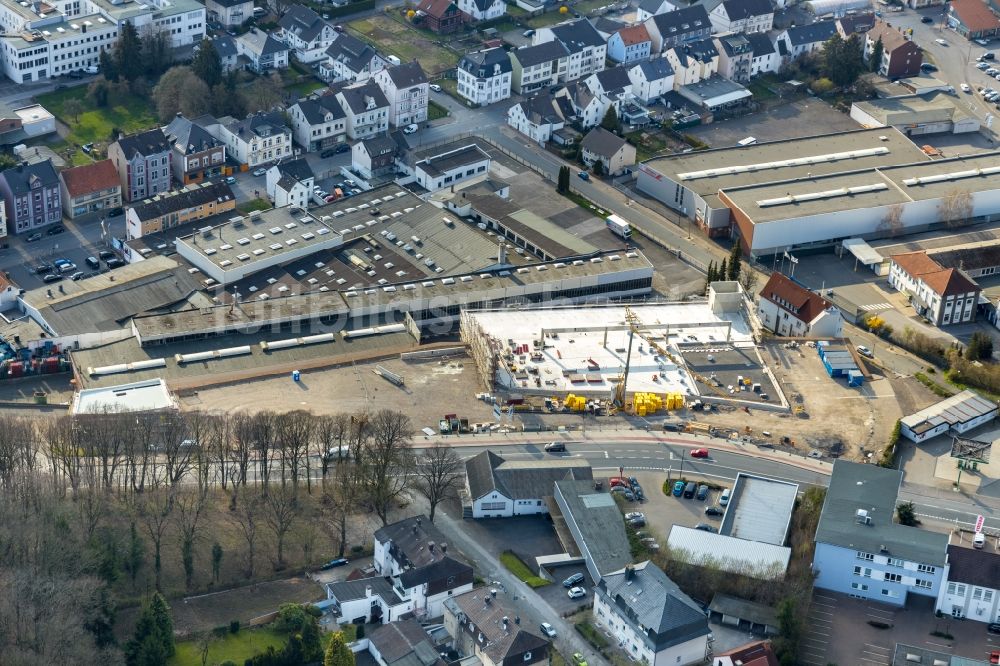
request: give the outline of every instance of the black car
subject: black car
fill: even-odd
[[[334,151],[336,154],[347,152],[351,150],[351,146],[346,143],[338,144]]]
[[[724,511],[720,507],[714,506],[709,506],[704,510],[705,515],[710,516],[720,516],[724,515]]]
[[[991,60],[989,61],[995,60],[995,53],[993,52],[986,52],[981,55],[983,60]]]
[[[105,251],[100,251],[98,255],[100,259],[107,261],[117,258],[116,257],[115,253],[107,250],[103,250]]]
[[[109,269],[117,268],[125,265],[126,262],[122,260],[117,258],[112,258],[114,259],[107,260],[106,264]]]
[[[931,63],[923,63],[920,65],[920,69],[925,72],[934,72],[938,71],[938,67]]]
[[[50,264],[41,264],[34,267],[33,270],[34,273],[40,275],[44,275],[52,272],[55,268]]]
[[[85,259],[85,263],[93,269],[97,271],[100,267],[100,263],[97,257],[89,256]]]
[[[56,225],[51,227],[46,231],[47,235],[52,236],[60,234],[64,232],[65,228],[61,225]]]
[[[350,562],[345,558],[337,558],[326,563],[319,568],[322,570],[327,570],[338,567],[347,565]]]
[[[700,523],[695,526],[694,530],[695,529],[713,533],[717,533],[718,530],[715,527],[705,523]]]
[[[42,232],[35,232],[26,237],[26,241],[28,243],[37,241],[43,238]]]
[[[1000,634],[1000,623],[990,623],[987,627],[987,632],[994,634]]]
[[[926,16],[926,15],[921,18],[921,22],[927,24],[933,23],[934,19],[930,16]]]
[[[108,217],[115,217],[123,215],[124,211],[122,207],[117,207],[108,211]]]
[[[325,150],[320,153],[320,157],[324,159],[329,158],[335,155],[337,150],[333,149],[328,149],[326,150]]]

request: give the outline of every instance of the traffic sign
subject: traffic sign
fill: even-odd
[[[984,526],[984,515],[978,515],[976,520],[974,533],[981,533]]]

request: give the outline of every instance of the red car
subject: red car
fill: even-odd
[[[709,450],[702,448],[694,449],[690,451],[690,457],[695,458],[707,458],[709,455]]]

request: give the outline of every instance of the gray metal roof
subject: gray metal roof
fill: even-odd
[[[620,149],[628,142],[624,139],[602,127],[598,126],[593,129],[586,135],[581,143],[581,147],[602,157],[610,158],[617,154]]]
[[[987,666],[988,662],[983,660],[959,656],[918,646],[897,643],[892,659],[891,666],[911,666],[922,664],[932,666]]]
[[[943,566],[946,559],[947,535],[931,532],[915,527],[909,527],[893,522],[899,485],[902,479],[902,471],[866,464],[850,462],[841,459],[835,462],[816,534],[815,541],[853,550],[875,554],[880,553],[914,562]],[[865,515],[871,521],[866,524]]]
[[[546,62],[557,60],[568,55],[569,53],[565,46],[559,40],[545,42],[537,45],[520,48],[509,52],[510,57],[515,58],[523,68],[534,66]]]
[[[381,663],[391,666],[430,666],[435,663],[443,666],[444,662],[434,647],[429,636],[416,620],[409,619],[379,626],[370,633],[369,640],[381,658]]]
[[[720,534],[781,546],[785,544],[792,514],[798,491],[798,484],[739,473],[734,483],[724,519],[720,527]]]
[[[667,542],[672,558],[693,564],[704,564],[710,562],[718,570],[763,580],[780,579],[784,577],[791,555],[791,548],[709,532],[674,524],[670,531]]]
[[[6,182],[14,195],[22,195],[31,191],[33,182],[39,181],[42,187],[54,187],[59,185],[59,179],[50,159],[33,164],[20,164],[6,170],[0,175]]]
[[[961,425],[985,415],[998,410],[998,405],[982,397],[970,390],[966,390],[940,401],[924,409],[903,418],[901,424],[918,434],[946,423],[950,426]]]
[[[564,517],[579,530],[583,543],[577,543],[582,552],[588,553],[596,568],[601,573],[618,571],[632,560],[622,514],[612,495],[607,492],[595,491],[593,481],[562,480],[555,482],[556,489],[565,504]]]
[[[471,496],[476,499],[496,490],[511,499],[538,499],[552,495],[554,482],[562,479],[593,480],[590,464],[576,459],[512,461],[506,461],[500,456],[489,451],[485,451],[466,461],[466,467]]]
[[[203,205],[213,201],[221,203],[234,200],[235,196],[226,182],[216,182],[206,181],[199,184],[190,185],[180,190],[174,190],[160,194],[145,200],[132,207],[139,220],[145,221],[160,217],[167,214]]]
[[[328,593],[340,603],[366,598],[368,589],[370,586],[372,594],[380,597],[390,606],[399,604],[403,602],[390,581],[380,576],[353,580],[348,580],[329,583],[326,586]]]
[[[595,591],[607,599],[612,608],[629,623],[645,644],[655,652],[709,634],[708,618],[699,606],[689,597],[652,562],[647,561],[604,574]]]

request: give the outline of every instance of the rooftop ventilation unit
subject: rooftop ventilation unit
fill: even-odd
[[[858,509],[856,512],[856,523],[864,525],[872,525],[871,517],[868,511],[863,509]]]

